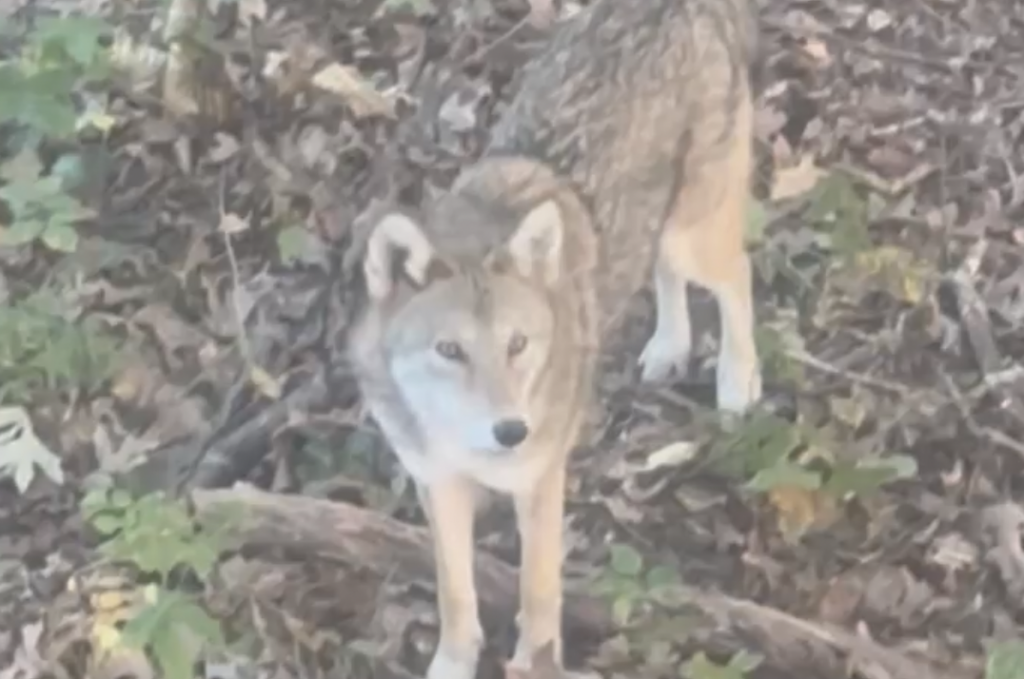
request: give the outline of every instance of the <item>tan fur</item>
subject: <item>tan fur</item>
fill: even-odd
[[[701,167],[679,192],[661,236],[655,268],[658,326],[641,359],[647,381],[663,380],[672,370],[685,371],[691,330],[688,323],[686,283],[693,282],[712,292],[719,305],[722,330],[718,369],[718,400],[720,409],[739,412],[761,396],[760,366],[754,341],[752,287],[750,263],[745,247],[745,228],[749,198],[748,180],[752,167],[751,138],[745,135],[736,139],[725,156],[716,158]],[[745,98],[736,109],[736,129],[749,129],[752,124],[752,103]],[[664,338],[668,348],[665,355],[657,355],[658,340]]]
[[[640,357],[645,381],[662,380],[685,368],[691,340],[686,285],[693,282],[710,290],[718,300],[723,325],[718,374],[719,407],[740,412],[760,398],[760,373],[753,335],[750,265],[743,243],[751,165],[752,101],[748,73],[756,30],[746,0],[648,0],[640,4],[599,0],[557,30],[547,50],[527,67],[517,95],[493,131],[491,143],[481,160],[466,169],[447,193],[416,217],[394,213],[381,220],[368,239],[364,265],[366,304],[349,337],[352,361],[369,409],[417,486],[434,538],[442,634],[427,679],[474,679],[482,637],[472,576],[473,520],[478,489],[489,488],[513,497],[522,547],[520,633],[513,664],[527,667],[536,652],[550,643],[560,664],[562,527],[567,457],[577,440],[591,393],[600,341],[638,288],[653,279],[657,295],[657,327]]]

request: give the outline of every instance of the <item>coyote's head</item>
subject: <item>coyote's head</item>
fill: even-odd
[[[482,257],[457,257],[449,246],[440,251],[413,217],[390,213],[379,222],[369,237],[363,268],[370,301],[378,312],[377,352],[390,383],[401,396],[404,411],[412,417],[420,441],[432,451],[466,464],[486,464],[487,458],[508,453],[529,442],[547,402],[541,386],[551,361],[559,330],[553,297],[566,272],[564,265],[565,226],[559,204],[551,198],[530,209],[520,220],[498,231],[512,234]],[[378,417],[387,434],[389,424]]]

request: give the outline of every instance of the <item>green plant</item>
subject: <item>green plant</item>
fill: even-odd
[[[986,644],[986,650],[985,679],[1024,679],[1024,641],[1014,639],[997,642],[990,642]]]
[[[436,14],[437,9],[430,0],[385,0],[378,12],[381,13],[398,10],[405,8],[409,10],[418,16],[430,16]]]
[[[765,375],[781,382],[799,383],[804,377],[803,366],[790,357],[789,350],[792,345],[801,345],[799,335],[793,329],[765,324],[755,327],[755,339]]]
[[[759,245],[764,241],[765,235],[765,230],[768,220],[768,213],[763,202],[757,199],[752,199],[749,204],[745,224],[745,241],[749,246],[754,247]]]
[[[760,412],[752,415],[743,425],[716,437],[708,457],[709,463],[725,474],[745,480],[745,490],[765,495],[774,507],[782,535],[789,541],[798,541],[810,526],[830,523],[837,515],[840,504],[853,498],[877,492],[884,485],[896,480],[916,476],[916,461],[911,456],[860,450],[857,444],[840,444],[832,426],[815,427],[799,421],[794,423],[769,413]]]
[[[830,173],[817,183],[812,190],[808,207],[805,214],[807,219],[822,236],[827,246],[841,256],[852,256],[872,247],[868,230],[869,216],[869,203],[858,191],[852,179],[843,172],[835,171]]]
[[[646,604],[656,602],[664,591],[680,584],[678,574],[672,569],[658,564],[644,572],[643,556],[628,544],[613,544],[610,549],[610,560],[608,566],[595,583],[596,592],[610,600],[614,619],[620,626],[627,626],[637,609]]]
[[[285,226],[278,231],[276,237],[276,242],[281,260],[284,264],[289,265],[302,258],[303,253],[307,247],[307,235],[305,229],[300,225],[293,224]]]
[[[157,589],[155,600],[144,608],[126,624],[122,637],[126,643],[139,648],[147,648],[151,650],[164,676],[168,679],[191,679],[194,675],[193,666],[203,647],[222,648],[226,645],[222,635],[219,623],[191,598],[175,590]]]
[[[643,556],[627,544],[613,544],[610,549],[610,558],[607,566],[594,583],[595,594],[607,600],[612,608],[613,618],[620,628],[620,635],[625,649],[632,649],[635,662],[660,675],[667,671],[674,671],[679,665],[679,644],[687,639],[701,624],[701,615],[691,613],[687,604],[688,594],[677,571],[666,565],[645,566]]]
[[[69,321],[57,296],[47,291],[39,291],[12,305],[0,305],[0,403],[26,403],[39,388],[93,390],[111,375],[115,358],[122,345],[100,323],[88,317]]]
[[[16,147],[5,149],[14,156],[0,166],[0,176],[4,181],[0,196],[11,216],[11,222],[1,234],[5,245],[19,245],[39,240],[54,251],[71,252],[77,248],[78,235],[72,225],[92,213],[68,193],[67,157],[47,171],[34,154],[43,139],[67,140],[82,126],[96,120],[95,112],[79,117],[80,106],[73,94],[79,87],[105,78],[110,72],[108,52],[101,44],[101,38],[111,33],[111,28],[100,20],[88,17],[47,17],[39,20],[25,37],[20,51],[13,57],[0,61],[0,123],[12,126],[9,138]],[[10,27],[6,25],[4,33],[11,34]]]
[[[100,548],[103,554],[112,560],[131,562],[144,572],[156,574],[164,582],[172,570],[182,565],[187,566],[202,580],[208,576],[216,562],[218,551],[209,534],[198,532],[182,502],[169,499],[161,492],[154,492],[135,499],[126,490],[97,488],[91,491],[83,498],[82,508],[93,527],[106,538]]]
[[[907,455],[864,455],[853,461],[835,457],[829,451],[832,444],[827,431],[788,421],[771,413],[756,413],[741,427],[718,438],[713,445],[711,455],[719,469],[727,473],[748,478],[746,486],[749,490],[765,492],[784,486],[822,491],[838,499],[876,490],[886,483],[902,478],[908,478],[916,474],[916,461]]]
[[[207,613],[194,596],[169,585],[169,576],[173,570],[183,567],[190,569],[199,579],[205,581],[213,570],[219,553],[218,545],[228,527],[226,523],[212,530],[198,531],[183,502],[169,499],[161,491],[135,498],[122,489],[98,488],[88,493],[82,500],[82,508],[88,521],[105,539],[100,548],[101,553],[111,561],[132,563],[141,570],[157,577],[158,584],[145,606],[126,623],[120,638],[127,644],[149,650],[167,679],[191,679],[194,662],[204,648],[225,648],[219,623]]]
[[[3,244],[11,246],[26,244],[38,239],[51,249],[62,252],[74,252],[78,243],[78,234],[74,227],[75,222],[94,214],[65,190],[65,177],[57,172],[46,176],[38,162],[19,162],[24,155],[33,153],[27,149],[12,161],[0,165],[0,178],[6,182],[0,190],[0,199],[8,206],[13,218],[9,227],[3,234]]]
[[[741,650],[734,654],[727,664],[719,664],[707,658],[704,652],[695,653],[680,669],[679,676],[684,679],[742,679],[761,664],[763,657]]]
[[[0,89],[6,94],[0,102],[0,122],[16,122],[38,135],[63,138],[76,131],[77,109],[72,93],[78,85],[98,81],[108,76],[111,70],[107,51],[101,44],[101,38],[112,34],[112,28],[96,17],[66,17],[48,17],[40,19],[27,35],[20,52],[13,58],[0,61]],[[5,26],[3,32],[10,36],[12,26]]]

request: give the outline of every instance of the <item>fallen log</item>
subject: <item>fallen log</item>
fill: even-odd
[[[432,581],[434,570],[429,532],[425,529],[392,519],[379,513],[347,504],[293,495],[282,495],[259,490],[245,484],[230,489],[196,490],[191,496],[200,521],[212,518],[228,506],[237,503],[241,507],[226,517],[233,522],[231,534],[247,547],[281,548],[315,557],[336,560],[387,576],[391,574],[410,580]],[[476,561],[476,576],[482,617],[492,621],[512,620],[516,609],[518,577],[516,569],[498,558],[479,552]],[[604,636],[612,631],[611,618],[598,601],[579,593],[567,592],[565,604],[566,623],[585,635]]]
[[[429,531],[353,505],[293,495],[274,494],[243,484],[230,489],[196,490],[191,495],[200,522],[210,522],[225,517],[232,521],[232,536],[245,546],[284,549],[311,557],[334,560],[382,574],[429,581],[434,577]],[[980,662],[961,661],[959,665],[939,666],[928,659],[903,653],[830,624],[807,621],[751,601],[734,598],[721,593],[685,587],[681,597],[700,612],[706,622],[693,635],[715,651],[734,652],[744,648],[756,650],[773,666],[799,676],[844,677],[859,675],[871,679],[975,679],[980,676]],[[513,620],[517,606],[517,570],[497,557],[478,551],[475,565],[481,612],[485,622]],[[615,630],[607,606],[569,583],[565,595],[565,625],[574,635],[607,636]]]

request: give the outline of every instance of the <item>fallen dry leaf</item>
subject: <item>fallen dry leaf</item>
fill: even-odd
[[[395,114],[395,103],[383,95],[353,67],[333,62],[319,71],[312,77],[312,85],[337,95],[349,107],[356,118],[378,115],[394,118]]]
[[[530,669],[516,668],[509,662],[504,665],[505,679],[600,679],[596,674],[571,672],[557,666],[554,661],[553,644],[549,643],[535,652]]]
[[[558,13],[553,0],[528,0],[530,10],[528,16],[529,23],[536,28],[543,30],[548,29],[554,22],[557,18]]]
[[[812,154],[805,154],[796,165],[777,170],[770,194],[770,200],[779,201],[800,196],[812,190],[822,178],[827,175],[827,171],[817,165],[815,159]]]
[[[681,465],[692,460],[698,452],[698,447],[694,442],[680,441],[668,445],[655,451],[648,455],[644,469],[646,472],[660,467]]]
[[[788,541],[795,543],[812,527],[829,523],[835,518],[836,509],[834,500],[825,493],[796,486],[781,485],[768,491],[769,502],[776,508],[779,530]]]
[[[812,38],[806,41],[802,46],[802,50],[807,54],[812,57],[819,66],[824,67],[831,63],[831,57],[826,43],[820,39]]]

